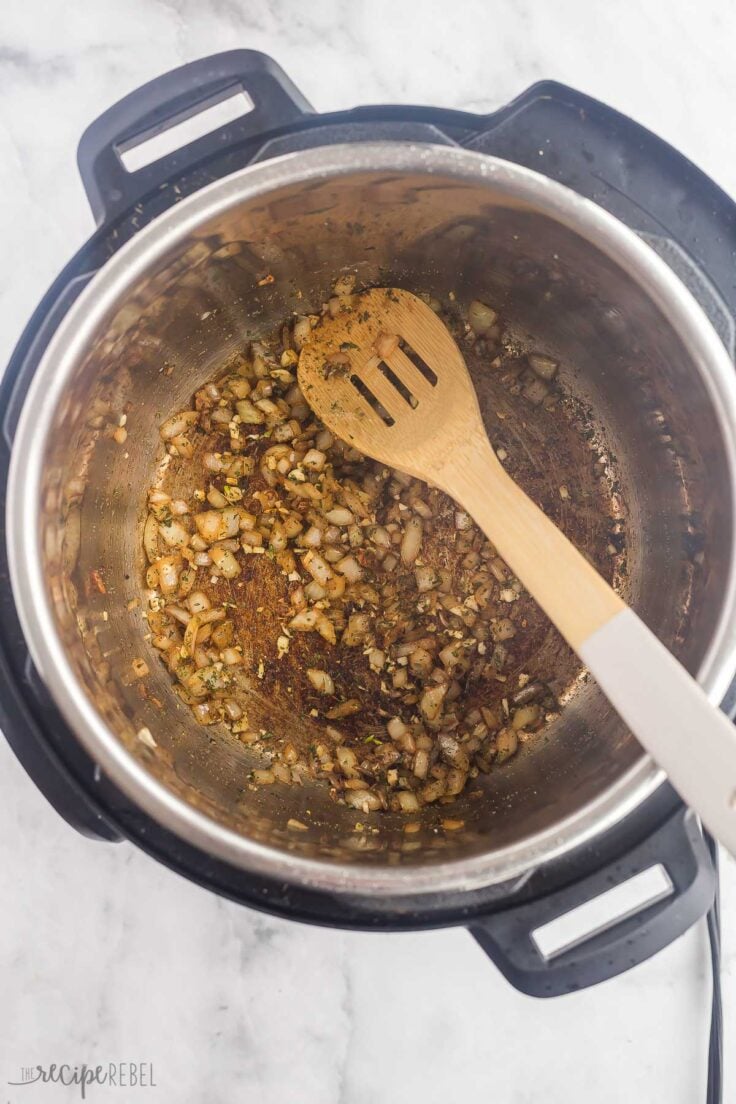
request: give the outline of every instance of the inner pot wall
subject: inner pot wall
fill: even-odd
[[[69,663],[90,701],[131,754],[171,791],[233,831],[270,848],[329,864],[414,866],[504,853],[576,819],[646,764],[641,750],[593,686],[582,686],[553,727],[514,761],[483,779],[484,798],[453,805],[452,815],[466,818],[466,830],[448,835],[421,833],[421,847],[406,851],[402,817],[360,815],[331,801],[325,788],[271,786],[243,794],[243,778],[256,763],[246,747],[198,725],[172,691],[168,676],[143,638],[146,623],[127,604],[141,595],[140,522],[162,419],[185,405],[226,356],[291,314],[318,310],[340,270],[357,271],[360,282],[396,285],[445,297],[452,290],[460,303],[477,296],[495,305],[510,329],[561,360],[564,387],[594,408],[615,463],[629,520],[629,601],[691,671],[698,671],[718,628],[730,579],[732,524],[728,453],[711,395],[674,328],[631,276],[590,242],[529,202],[511,197],[508,188],[454,174],[365,170],[287,183],[231,205],[165,246],[95,329],[58,402],[43,461],[42,557],[53,614]],[[89,429],[100,401],[128,411],[125,449]],[[153,674],[146,683],[159,708],[130,679],[131,659],[144,656]],[[273,729],[288,722],[288,702],[280,696],[260,704]],[[146,726],[160,747],[153,753],[135,736]],[[104,595],[87,583],[93,569],[106,581]],[[291,816],[311,826],[296,834],[285,826]],[[260,288],[258,281],[267,271],[275,281]],[[356,819],[370,830],[355,833]]]

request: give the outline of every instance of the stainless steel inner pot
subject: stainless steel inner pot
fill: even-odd
[[[244,869],[332,890],[408,894],[497,884],[515,878],[606,830],[650,795],[663,778],[591,684],[582,686],[550,733],[510,765],[486,777],[484,799],[466,803],[466,829],[450,838],[426,831],[408,848],[400,817],[362,817],[330,800],[325,789],[273,786],[243,793],[243,777],[255,765],[247,748],[194,723],[146,640],[141,608],[128,608],[142,595],[140,525],[163,418],[180,408],[226,356],[291,313],[319,308],[340,269],[358,270],[360,280],[486,299],[500,309],[507,324],[562,361],[564,386],[593,408],[617,467],[629,538],[629,601],[719,701],[736,669],[736,609],[734,601],[734,478],[736,399],[731,361],[699,307],[663,262],[619,222],[576,194],[516,165],[445,146],[364,143],[311,150],[243,170],[193,195],[146,227],[101,269],[64,319],[39,366],[21,418],[13,453],[7,517],[14,594],[32,656],[57,703],[84,746],[117,784],[155,819],[188,841]],[[124,409],[128,410],[126,447],[112,443],[104,428]],[[148,697],[130,677],[130,661],[140,655],[149,663]],[[309,822],[306,833],[287,830],[289,816]],[[155,750],[137,736],[146,728],[155,736]],[[265,271],[275,282],[258,286]]]

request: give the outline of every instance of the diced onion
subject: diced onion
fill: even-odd
[[[547,356],[539,354],[531,354],[528,358],[529,365],[538,377],[546,381],[552,380],[557,373],[559,367],[558,362]]]
[[[354,613],[349,617],[348,622],[341,639],[342,644],[349,647],[352,647],[362,643],[370,630],[370,616],[365,613]]]
[[[414,775],[421,780],[426,779],[429,771],[429,756],[427,751],[419,749],[415,754],[413,769]]]
[[[295,322],[293,329],[293,340],[297,350],[301,350],[310,337],[311,331],[311,323],[309,317],[305,316],[300,316]]]
[[[356,789],[346,792],[345,797],[345,801],[351,806],[365,813],[376,811],[383,808],[379,797],[371,791],[363,789]]]
[[[222,652],[222,661],[228,666],[234,666],[243,663],[243,657],[242,653],[238,648],[232,647],[227,647]]]
[[[394,334],[380,333],[374,343],[374,347],[378,356],[383,359],[390,357],[396,350],[399,344],[399,340],[398,335]]]
[[[353,524],[354,517],[350,510],[344,507],[336,507],[325,514],[326,519],[333,525],[338,526],[347,526]]]
[[[167,524],[159,523],[159,534],[166,545],[172,548],[181,548],[186,547],[190,540],[190,535],[186,528],[180,523],[171,519]]]
[[[228,500],[216,487],[211,486],[207,494],[207,501],[216,509],[222,509],[228,506]]]
[[[403,736],[408,730],[407,726],[398,717],[394,717],[387,723],[387,729],[389,736],[393,739],[397,739]]]
[[[222,510],[214,510],[206,511],[195,516],[195,524],[200,535],[206,542],[211,542],[237,536],[240,526],[240,516],[237,508],[229,507]]]
[[[339,560],[335,565],[337,570],[345,577],[348,582],[355,583],[359,581],[362,576],[362,570],[354,556],[348,555]]]
[[[302,462],[303,466],[309,470],[317,472],[323,470],[326,460],[326,456],[324,452],[311,448],[304,456]]]
[[[311,580],[304,588],[304,593],[307,599],[311,602],[316,602],[325,598],[327,593],[326,589],[319,583],[315,580]]]
[[[316,627],[318,633],[329,643],[334,645],[336,642],[336,633],[335,628],[331,620],[325,614],[320,613],[317,620]]]
[[[328,564],[325,560],[319,553],[310,550],[302,557],[302,562],[309,573],[320,584],[325,585],[332,576],[332,572]]]
[[[199,413],[196,411],[184,411],[163,422],[160,428],[160,436],[165,441],[169,441],[185,433],[188,428],[199,420]]]
[[[241,567],[232,552],[219,546],[214,546],[210,551],[210,555],[213,563],[219,572],[227,579],[232,579],[239,575],[241,571]]]
[[[306,531],[302,538],[302,543],[309,548],[316,548],[321,544],[322,538],[322,532],[318,527],[313,525]]]
[[[447,685],[438,685],[423,692],[419,702],[421,713],[427,721],[436,721],[442,710],[442,706],[447,689]]]
[[[324,670],[313,668],[308,668],[306,672],[307,677],[314,689],[323,694],[332,695],[335,691],[334,682],[330,675]]]
[[[378,672],[382,670],[386,661],[385,651],[374,648],[369,652],[368,657],[369,665],[374,672]]]
[[[361,708],[361,703],[356,699],[350,699],[332,708],[326,713],[326,717],[331,720],[341,719],[359,712]]]
[[[197,614],[202,612],[211,608],[211,603],[207,595],[201,591],[197,591],[190,594],[187,603],[191,612]]]
[[[426,564],[416,568],[414,573],[418,591],[421,593],[425,593],[435,588],[439,581],[438,575],[434,568]]]
[[[334,575],[328,582],[325,588],[327,596],[332,600],[340,598],[344,593],[346,589],[347,581],[345,577],[341,575]]]
[[[473,300],[470,304],[468,311],[468,323],[476,334],[481,335],[485,333],[494,326],[497,320],[497,312],[484,303],[478,300]]]
[[[182,650],[182,658],[191,657],[194,653],[196,645],[197,636],[201,623],[199,617],[195,614],[188,621],[184,635]]]
[[[261,424],[265,422],[265,414],[248,399],[236,401],[236,409],[243,423],[250,424]]]
[[[151,564],[159,558],[158,534],[159,536],[158,522],[155,516],[151,512],[148,516],[144,526],[143,537],[143,543],[146,556]]]
[[[158,572],[159,584],[163,593],[171,593],[177,588],[182,562],[179,556],[170,556],[159,559],[155,565]]]
[[[316,629],[320,614],[318,610],[311,609],[298,612],[289,622],[289,628],[299,631],[312,631]]]

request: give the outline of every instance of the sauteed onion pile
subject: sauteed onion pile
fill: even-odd
[[[321,316],[295,316],[270,337],[233,356],[182,411],[164,421],[159,430],[166,450],[162,477],[150,491],[143,540],[147,560],[147,618],[152,642],[172,675],[178,695],[202,725],[221,725],[262,755],[262,765],[247,778],[250,785],[302,784],[309,778],[324,780],[335,799],[365,813],[384,810],[411,815],[427,804],[453,802],[480,773],[493,771],[558,715],[559,705],[541,670],[521,670],[514,650],[526,629],[532,601],[469,516],[440,491],[369,460],[334,437],[313,415],[296,383],[297,354]],[[453,305],[429,300],[457,336],[499,374],[508,369],[499,317],[489,305],[474,300],[463,319]],[[270,679],[287,679],[296,711],[303,715],[304,739],[254,727],[249,719],[249,694],[267,695]],[[528,404],[529,415],[558,406],[555,360],[534,354],[516,362],[506,380]],[[253,654],[246,618],[276,616],[276,629],[258,654]],[[352,309],[353,279],[341,278],[322,313]],[[253,604],[268,579],[278,595],[275,611]],[[514,468],[502,447],[498,457]]]

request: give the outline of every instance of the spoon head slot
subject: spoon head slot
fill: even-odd
[[[323,319],[301,351],[298,370],[299,383],[307,401],[330,430],[369,456],[431,481],[433,463],[459,433],[462,438],[482,425],[475,392],[461,352],[441,319],[420,298],[400,289],[376,288],[357,296],[337,316]]]

